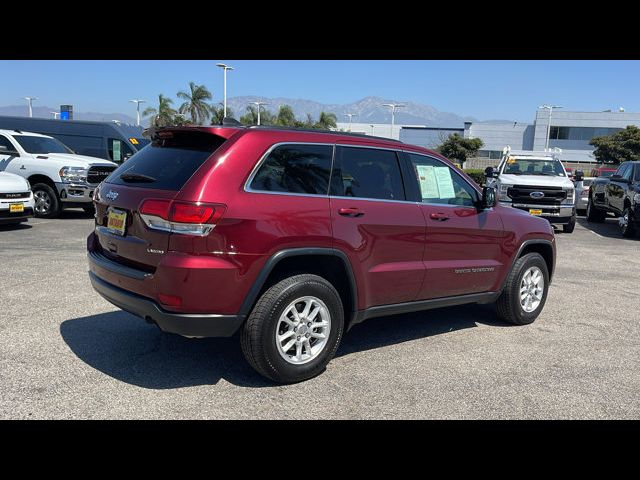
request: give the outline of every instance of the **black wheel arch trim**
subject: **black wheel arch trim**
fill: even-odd
[[[549,272],[549,283],[551,283],[555,268],[556,258],[551,241],[544,239],[530,239],[524,241],[520,246],[515,256],[512,258],[511,263],[503,281],[499,291],[502,292],[506,283],[508,277],[515,263],[522,253],[525,248],[530,245],[539,244],[545,245],[550,247],[552,252],[552,267]]]
[[[238,315],[248,316],[258,296],[269,276],[278,263],[284,259],[295,256],[308,256],[315,255],[336,256],[343,262],[347,273],[351,295],[353,300],[352,310],[349,314],[348,322],[350,325],[357,316],[358,297],[357,288],[352,267],[345,253],[337,249],[324,247],[302,247],[281,250],[272,255],[266,262],[248,292],[240,308]]]

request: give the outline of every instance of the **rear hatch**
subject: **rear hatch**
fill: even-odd
[[[140,212],[142,206],[147,202],[147,206],[167,204],[176,197],[190,178],[227,139],[211,133],[195,130],[161,130],[155,134],[153,141],[116,169],[101,185],[94,198],[96,209],[96,221],[95,232],[103,255],[118,263],[150,273],[154,272],[169,246],[170,232],[148,226]]]

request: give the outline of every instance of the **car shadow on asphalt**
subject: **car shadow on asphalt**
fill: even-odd
[[[138,318],[123,311],[115,311],[63,321],[60,327],[61,336],[76,356],[92,367],[120,381],[148,389],[170,389],[204,385],[214,385],[223,379],[235,385],[246,387],[271,387],[275,384],[264,379],[247,364],[241,352],[238,335],[228,338],[189,339],[162,332]],[[344,337],[336,356],[342,356],[469,328],[482,324],[494,326],[508,326],[497,320],[494,307],[486,305],[471,305],[372,319],[355,326]]]
[[[5,231],[12,231],[27,230],[34,227],[26,222],[21,222],[23,223],[13,224],[0,224],[0,232]]]
[[[624,238],[620,232],[620,228],[618,225],[618,219],[611,217],[607,217],[604,223],[599,223],[589,222],[584,218],[578,218],[577,222],[583,227],[596,233],[603,237],[611,238],[624,239]]]
[[[64,209],[56,219],[63,220],[88,219],[92,219],[94,216],[93,212],[86,212],[82,209],[78,208],[74,208],[72,209]]]

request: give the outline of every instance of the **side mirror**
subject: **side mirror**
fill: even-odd
[[[498,174],[497,170],[493,167],[487,167],[485,170],[485,177],[490,178],[497,178]]]
[[[579,170],[577,170],[574,175],[574,178],[572,178],[576,181],[583,181],[584,179],[584,175],[583,171]]]
[[[13,150],[9,150],[6,146],[2,145],[0,145],[0,155],[18,156],[20,155],[18,151]]]
[[[494,187],[484,187],[482,193],[482,208],[485,209],[493,207],[496,205],[496,195]]]

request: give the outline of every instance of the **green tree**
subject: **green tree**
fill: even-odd
[[[187,113],[191,116],[191,120],[194,124],[201,125],[210,117],[212,106],[207,101],[211,100],[212,96],[211,92],[203,85],[197,85],[193,81],[189,83],[189,92],[181,91],[177,93],[177,97],[185,102],[179,106],[179,113]]]
[[[290,105],[280,105],[277,115],[275,123],[278,125],[292,127],[296,126],[296,119],[293,111]]]
[[[240,117],[239,121],[244,125],[257,125],[258,116],[256,107],[252,106],[247,106],[245,114]],[[262,111],[261,113],[261,124],[262,122]]]
[[[614,163],[618,164],[625,161],[635,161],[640,160],[640,128],[633,125],[629,125],[624,129],[608,136],[603,136],[593,137],[589,143],[595,147],[594,156],[599,163]]]
[[[319,116],[318,122],[316,124],[316,128],[324,129],[337,128],[337,117],[334,113],[322,111]]]
[[[219,103],[216,105],[210,105],[211,111],[210,109],[211,117],[211,125],[218,125],[222,124],[222,121],[224,117],[224,107],[223,103]],[[227,118],[233,118],[234,116],[233,110],[227,105]]]
[[[158,99],[158,108],[150,107],[146,108],[142,113],[144,117],[151,116],[150,122],[151,126],[159,127],[175,125],[176,109],[175,111],[171,106],[173,102],[170,98],[166,97],[162,94],[159,94]]]
[[[484,144],[482,140],[477,138],[462,138],[459,134],[455,133],[449,136],[438,148],[438,150],[441,154],[450,159],[454,159],[460,161],[462,168],[468,158],[476,156],[478,151]]]

